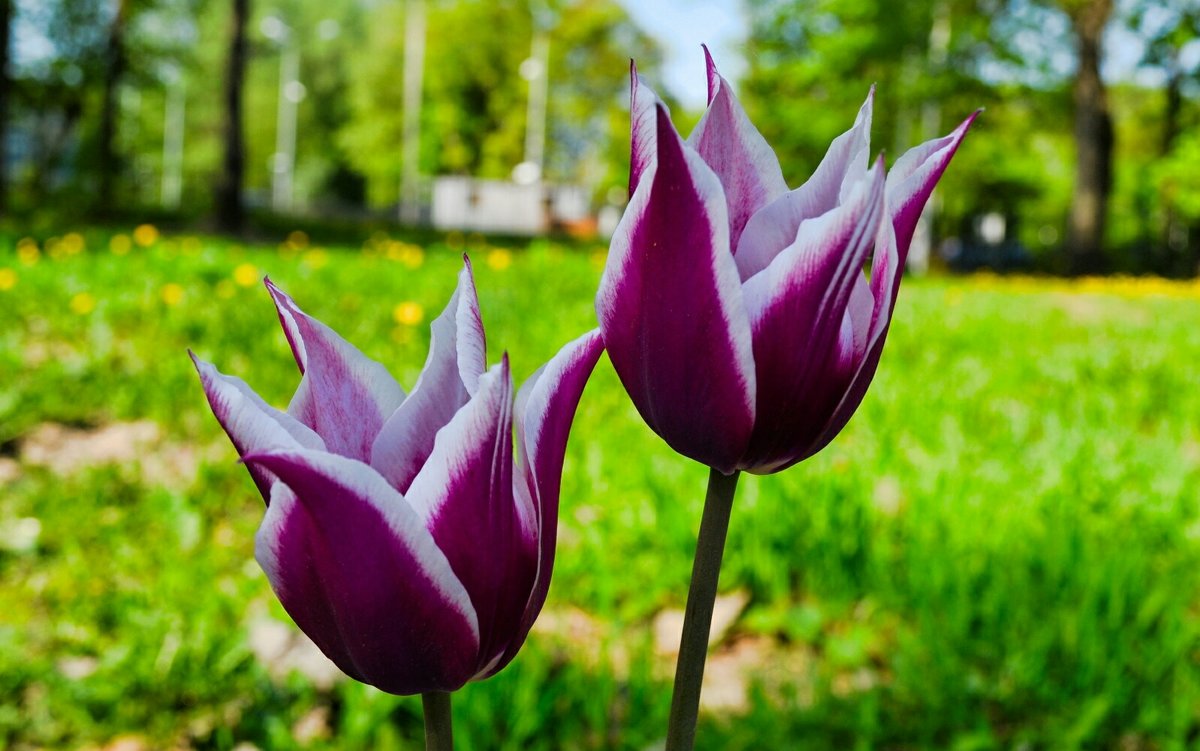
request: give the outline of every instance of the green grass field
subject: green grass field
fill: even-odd
[[[730,533],[721,590],[747,595],[748,604],[713,655],[718,687],[742,690],[726,708],[703,715],[699,746],[705,749],[1200,749],[1200,470],[1200,286],[1134,280],[1065,282],[976,278],[906,282],[879,375],[857,417],[821,456],[777,476],[742,479]],[[420,248],[378,237],[365,247],[315,249],[298,237],[281,245],[240,246],[211,238],[155,237],[144,228],[133,236],[92,233],[0,248],[0,748],[420,749],[420,700],[391,697],[344,680],[329,684],[269,664],[252,650],[252,633],[265,622],[290,625],[252,558],[262,503],[208,409],[186,354],[187,348],[246,380],[270,401],[284,405],[299,379],[260,277],[265,274],[411,387],[426,355],[429,322],[450,295],[464,249],[474,259],[491,363],[506,349],[521,380],[570,339],[594,325],[593,299],[604,251],[538,243],[508,251],[456,237]],[[672,454],[642,423],[603,358],[581,401],[564,471],[559,556],[544,622],[510,668],[454,696],[459,749],[650,749],[662,737],[669,698],[670,660],[653,641],[659,613],[682,606],[707,469]],[[96,437],[133,424],[141,437],[105,461]]]

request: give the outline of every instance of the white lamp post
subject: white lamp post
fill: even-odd
[[[166,85],[164,112],[161,194],[162,205],[168,209],[178,209],[181,202],[186,93],[184,78],[176,65],[170,65],[163,70],[163,80]]]
[[[406,224],[416,224],[420,218],[420,176],[419,167],[420,145],[420,113],[422,102],[423,69],[426,28],[424,0],[407,0],[405,15],[403,75],[403,90],[401,164],[401,186],[399,206],[399,220]]]
[[[273,15],[262,19],[261,32],[270,40],[280,45],[281,51],[275,152],[272,157],[272,208],[278,213],[292,210],[293,194],[293,182],[296,154],[297,105],[304,98],[306,91],[299,79],[299,50],[293,39],[292,29],[281,19]]]

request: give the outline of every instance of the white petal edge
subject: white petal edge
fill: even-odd
[[[374,508],[384,520],[389,530],[423,566],[423,573],[446,602],[465,618],[478,644],[480,635],[478,617],[465,588],[453,571],[447,558],[437,545],[423,522],[399,493],[376,471],[362,462],[329,453],[309,450],[270,452],[308,465],[316,471],[336,479]],[[275,548],[292,503],[304,503],[290,487],[291,503],[270,503],[255,538],[255,557],[272,583],[280,587],[285,578],[280,569]],[[279,494],[280,499],[286,499],[287,495]],[[403,575],[415,575],[414,571]]]

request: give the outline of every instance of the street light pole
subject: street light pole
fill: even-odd
[[[531,184],[539,182],[543,177],[546,133],[549,74],[549,11],[543,6],[535,4],[531,11],[532,19],[532,37],[530,57],[521,63],[519,73],[529,82],[524,159],[513,171],[513,179],[520,184]]]
[[[298,81],[299,69],[299,50],[288,37],[281,54],[280,83],[276,141],[273,169],[272,205],[275,211],[283,212],[292,210],[293,194],[293,178],[296,155],[296,135],[297,105],[304,95],[303,85]]]
[[[261,29],[264,35],[281,46],[276,137],[276,148],[271,160],[272,174],[272,209],[277,212],[291,211],[293,202],[293,179],[296,155],[296,137],[297,105],[304,98],[305,88],[299,81],[299,49],[295,42],[292,30],[281,18],[272,15],[263,19]]]
[[[164,123],[161,192],[161,201],[164,207],[171,210],[178,209],[181,203],[182,185],[182,174],[186,97],[185,81],[177,68],[171,66],[165,76],[167,87],[164,110]]]
[[[401,192],[399,206],[399,220],[405,224],[416,224],[420,219],[420,176],[419,167],[423,69],[426,28],[424,0],[408,0],[406,5],[403,80]]]

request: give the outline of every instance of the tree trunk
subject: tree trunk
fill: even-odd
[[[8,75],[10,38],[10,33],[13,5],[12,0],[0,0],[0,217],[8,212],[7,133],[7,127],[10,108],[9,104],[12,91],[11,82]]]
[[[120,81],[126,66],[124,35],[129,7],[129,0],[116,0],[116,13],[110,26],[105,54],[104,82],[99,140],[99,153],[98,157],[99,183],[95,206],[101,217],[110,214],[114,204],[114,187],[121,169],[115,141],[119,108],[118,98]]]
[[[1101,45],[1103,32],[1112,10],[1112,0],[1089,0],[1076,8],[1070,15],[1077,38],[1078,68],[1074,82],[1074,136],[1076,144],[1076,179],[1070,212],[1067,240],[1070,270],[1075,273],[1094,271],[1103,263],[1103,244],[1108,197],[1111,185],[1111,163],[1113,147],[1113,131],[1105,87],[1100,77]]]
[[[1189,251],[1187,224],[1181,220],[1171,202],[1164,202],[1160,240],[1166,260],[1163,268],[1158,270],[1174,276],[1192,276],[1196,274],[1195,259]],[[1165,158],[1171,153],[1180,130],[1182,98],[1183,71],[1178,60],[1178,52],[1173,50],[1167,61],[1167,81],[1165,91],[1165,106],[1161,136],[1160,155]]]
[[[216,197],[217,225],[224,231],[237,232],[242,229],[244,214],[242,195],[245,156],[242,123],[243,86],[247,55],[246,24],[249,14],[249,0],[232,0],[233,11],[230,30],[230,42],[227,64],[224,95],[225,103],[225,148],[222,174]]]

